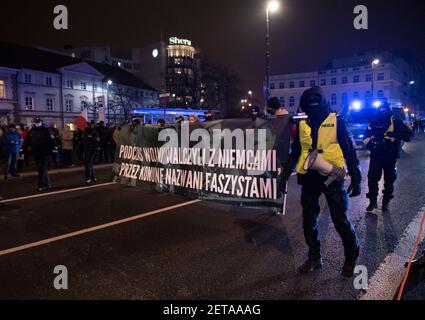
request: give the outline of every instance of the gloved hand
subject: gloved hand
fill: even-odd
[[[349,195],[351,198],[360,196],[361,194],[361,179],[359,179],[356,177],[352,177],[351,179],[351,183],[347,191]]]
[[[396,136],[395,132],[387,132],[386,135],[386,137],[392,138],[396,138]]]

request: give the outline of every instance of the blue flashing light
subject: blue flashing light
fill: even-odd
[[[374,107],[377,108],[381,107],[382,106],[382,102],[380,101],[375,101],[373,104]]]
[[[364,135],[362,134],[358,136],[361,140],[362,139],[364,138]]]
[[[139,109],[135,109],[132,111],[133,115],[164,115],[164,112],[166,115],[179,116],[185,116],[194,115],[200,117],[200,116],[204,116],[207,111],[208,110],[204,110],[182,109],[177,109],[165,108],[167,109],[159,108],[141,108]]]
[[[354,101],[351,106],[353,110],[354,110],[358,111],[362,109],[362,103],[359,101]]]

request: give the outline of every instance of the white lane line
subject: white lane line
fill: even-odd
[[[409,260],[412,250],[417,239],[421,223],[425,210],[425,205],[406,229],[393,253],[386,256],[383,262],[379,267],[370,281],[369,288],[365,294],[360,297],[360,300],[393,300],[405,273],[405,263]],[[421,242],[423,242],[425,238],[425,234],[422,234]]]
[[[113,185],[118,183],[115,182],[108,182],[110,183],[106,183],[89,186],[75,188],[46,193],[42,193],[34,195],[21,197],[10,199],[8,199],[0,201],[0,204],[4,204],[13,202],[17,202],[27,200],[38,198],[46,197],[54,195],[69,193],[74,192],[91,189],[103,187]]]
[[[79,236],[97,231],[108,228],[138,220],[161,213],[188,206],[201,202],[201,200],[195,200],[179,204],[156,210],[135,216],[124,219],[101,225],[89,228],[84,229],[74,232],[55,237],[40,241],[4,250],[0,251],[0,256],[3,256],[22,251],[45,245],[60,241],[62,240]]]

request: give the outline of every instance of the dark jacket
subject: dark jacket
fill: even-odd
[[[353,180],[361,181],[361,173],[359,167],[359,162],[355,148],[352,140],[349,133],[345,120],[339,117],[338,116],[337,123],[337,136],[338,142],[343,152],[349,174]],[[292,144],[291,149],[290,162],[292,171],[293,171],[299,160],[301,153],[301,146],[299,136],[299,125],[298,123],[295,138]],[[309,123],[312,129],[313,149],[317,148],[318,138],[318,132],[322,122],[315,124]],[[303,184],[303,177],[299,177],[300,184]],[[305,176],[309,176],[308,172]]]
[[[371,157],[378,158],[391,158],[396,159],[400,158],[402,146],[402,142],[409,142],[413,139],[414,135],[413,131],[400,119],[394,119],[394,132],[385,138],[387,132],[391,124],[391,117],[380,119],[375,120],[370,124],[365,137],[366,148],[371,151]],[[396,140],[393,141],[387,138],[393,138]]]
[[[83,151],[85,155],[89,157],[95,155],[95,154],[98,150],[100,146],[100,139],[97,130],[87,128],[85,132],[83,133],[81,141],[81,146]]]
[[[28,147],[30,148],[30,152],[36,157],[45,157],[49,156],[56,147],[55,144],[55,138],[48,127],[42,126],[40,127],[35,127],[30,130],[28,134],[27,141]]]

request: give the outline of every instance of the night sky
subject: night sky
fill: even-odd
[[[139,0],[103,1],[96,0],[76,1],[36,1],[2,2],[0,25],[0,40],[35,46],[61,48],[68,43],[74,46],[110,46],[116,50],[142,46],[159,41],[162,23],[165,37],[174,36],[191,39],[194,45],[199,46],[206,56],[228,66],[238,73],[246,90],[251,89],[260,95],[265,65],[265,1],[261,0],[153,0],[145,1]],[[318,70],[335,57],[350,56],[357,52],[376,50],[398,50],[412,52],[425,62],[425,1],[402,0],[281,0],[282,6],[281,11],[272,16],[272,73],[285,73]],[[65,4],[69,8],[70,31],[56,31],[53,27],[53,7],[60,4]],[[353,25],[353,8],[359,4],[367,5],[369,12],[369,30],[355,31]]]

